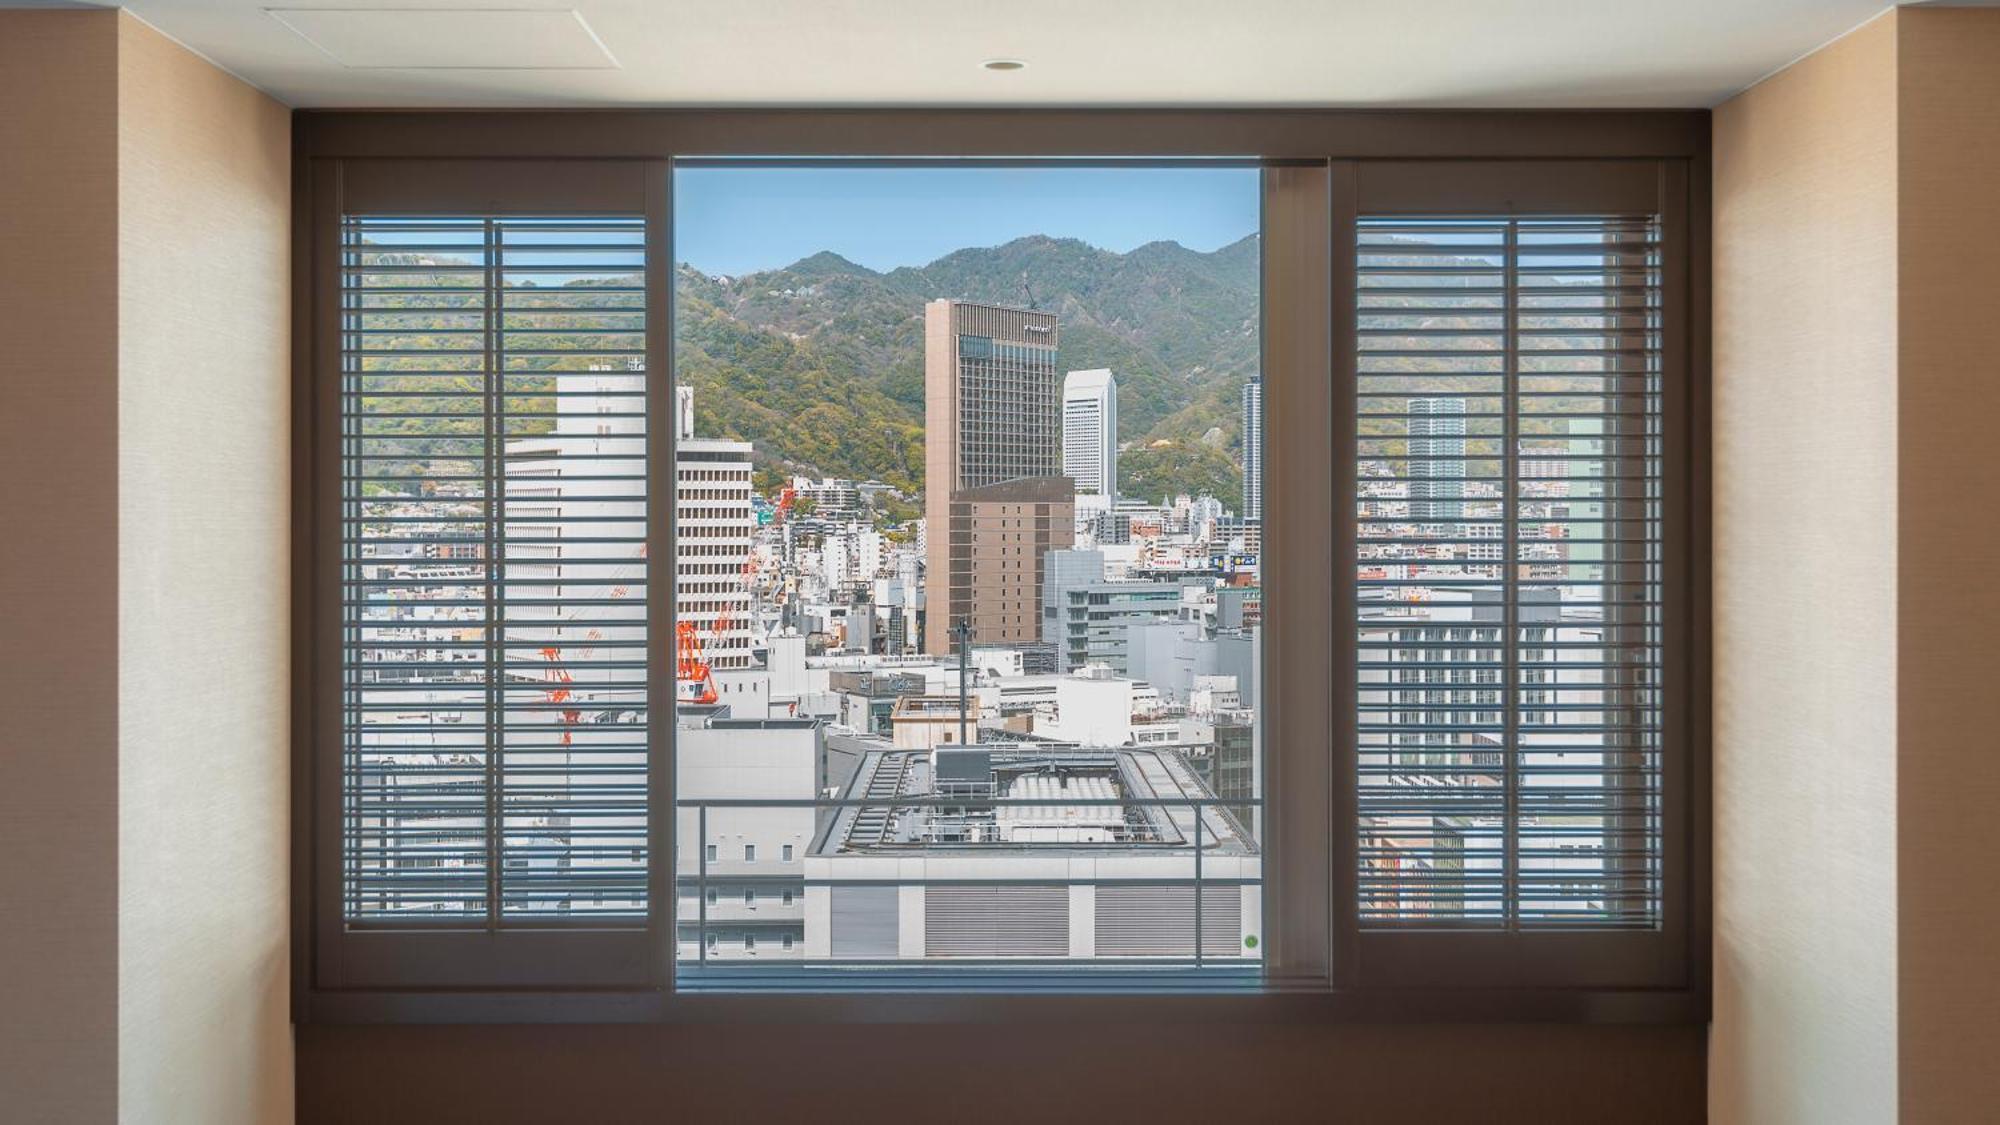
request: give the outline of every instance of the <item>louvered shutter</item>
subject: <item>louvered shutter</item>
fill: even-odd
[[[348,217],[340,227],[339,564],[342,915],[349,926],[542,927],[559,924],[636,925],[648,902],[646,232],[643,217]]]
[[[1358,920],[1362,929],[1422,926],[1513,930],[1650,929],[1662,912],[1663,291],[1660,224],[1654,216],[1369,218],[1357,223],[1357,498]]]

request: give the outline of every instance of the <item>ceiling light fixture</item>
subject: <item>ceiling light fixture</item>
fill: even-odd
[[[1027,64],[1024,60],[1008,58],[994,58],[983,61],[981,65],[986,69],[993,71],[1017,71],[1025,68]]]

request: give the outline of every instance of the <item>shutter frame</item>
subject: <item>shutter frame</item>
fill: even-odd
[[[1690,169],[1684,161],[1336,163],[1336,197],[1352,201],[1344,230],[1336,229],[1335,271],[1352,279],[1360,260],[1356,240],[1361,216],[1406,218],[1424,213],[1517,220],[1549,215],[1633,213],[1638,203],[1658,221],[1660,421],[1660,612],[1658,823],[1658,925],[1626,930],[1440,928],[1367,925],[1355,905],[1362,895],[1361,852],[1348,832],[1335,835],[1339,882],[1335,952],[1337,989],[1507,988],[1527,993],[1569,989],[1581,994],[1636,989],[1700,988],[1705,977],[1705,883],[1692,862],[1706,821],[1695,785],[1705,774],[1705,696],[1694,670],[1705,666],[1706,604],[1696,550],[1705,540],[1705,509],[1691,488],[1703,462],[1692,404],[1705,399],[1691,343],[1701,324],[1690,304]],[[1337,347],[1338,410],[1356,417],[1357,347]],[[1339,753],[1339,768],[1351,779],[1363,757],[1352,748]],[[1428,182],[1421,192],[1406,192],[1420,169]],[[1341,302],[1357,304],[1358,289],[1348,281]],[[1349,338],[1359,343],[1359,320]]]
[[[660,919],[671,909],[663,866],[647,859],[672,842],[659,810],[670,807],[666,736],[657,723],[632,742],[629,759],[652,780],[642,799],[648,823],[637,829],[642,860],[619,884],[647,902],[643,913],[599,921],[584,916],[521,918],[521,924],[468,928],[453,924],[356,925],[342,900],[345,872],[343,794],[341,542],[342,528],[342,225],[349,218],[390,214],[416,216],[469,215],[511,220],[539,213],[578,219],[615,216],[640,222],[643,290],[638,309],[649,327],[663,322],[668,261],[666,167],[663,161],[507,161],[507,178],[492,176],[490,162],[326,160],[310,161],[311,254],[307,269],[315,291],[307,384],[312,420],[310,511],[302,514],[310,532],[311,661],[312,809],[311,988],[328,992],[392,988],[541,989],[650,989],[665,982],[673,953]],[[672,428],[667,398],[647,387],[643,442],[649,462],[658,462]],[[670,507],[649,484],[645,491],[648,553],[664,558]],[[654,659],[632,672],[651,698],[672,699],[671,671]],[[644,370],[663,376],[667,359],[666,333],[647,331],[642,345]],[[670,628],[671,597],[653,597],[645,603],[646,629]],[[518,816],[503,831],[516,857],[529,845]],[[577,855],[579,833],[572,827],[564,850]],[[578,804],[571,824],[593,814]]]

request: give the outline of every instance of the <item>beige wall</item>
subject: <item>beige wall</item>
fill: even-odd
[[[1715,1012],[1710,1051],[1710,1102],[1715,1121],[1825,1125],[1894,1121],[1896,1028],[1895,830],[1896,614],[1896,22],[1882,18],[1721,107],[1714,120],[1714,916]]]
[[[9,702],[0,821],[0,1116],[7,1121],[248,1123],[290,1120],[292,1098],[287,1004],[288,289],[289,117],[284,109],[127,16],[103,10],[0,13],[0,361],[1,601],[6,611],[0,662]]]
[[[2000,417],[2000,9],[1910,8],[1898,14],[1900,155],[1899,612],[1897,751],[1900,1097],[1905,1122],[1991,1122],[2000,1116],[2000,885],[2000,726],[1993,705],[2000,678],[2000,444],[1994,420]]]
[[[0,11],[0,657],[7,713],[0,735],[0,1117],[22,1121],[109,1121],[115,1107],[111,1076],[116,1060],[117,765],[117,183],[116,20],[107,13]]]
[[[1990,423],[2000,407],[2000,86],[2000,10],[1913,8],[1891,12],[1729,102],[1715,114],[1715,585],[1716,1015],[1710,1051],[1711,1114],[1717,1122],[1990,1121],[2000,1100],[2000,981],[1989,952],[2000,945],[1993,808],[2000,797],[2000,746],[1990,706],[2000,656],[2000,475]]]
[[[291,1114],[288,941],[289,208],[289,112],[283,107],[128,16],[119,21],[118,425],[119,551],[119,1103],[123,1120],[220,1124],[283,1121]]]

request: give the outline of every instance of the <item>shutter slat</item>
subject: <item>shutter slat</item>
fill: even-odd
[[[646,421],[644,224],[642,219],[369,219],[344,221],[340,411],[344,915],[355,921],[444,921],[485,928],[577,917],[602,925],[645,916],[647,875]]]
[[[1359,755],[1359,915],[1364,928],[1446,922],[1490,928],[1656,927],[1661,903],[1662,462],[1659,226],[1652,218],[1402,218],[1361,220],[1357,240],[1357,610]]]

